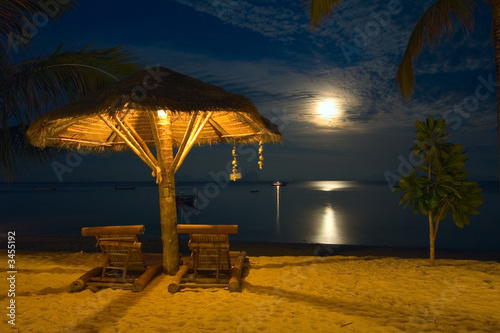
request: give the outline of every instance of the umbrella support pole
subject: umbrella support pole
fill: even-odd
[[[174,275],[177,273],[179,266],[179,256],[177,228],[177,214],[176,210],[175,187],[174,182],[168,182],[168,179],[164,179],[162,183],[159,184],[160,208],[161,234],[163,249],[163,266],[164,272],[170,275]]]
[[[179,255],[177,228],[177,218],[175,192],[175,182],[174,173],[169,171],[174,161],[173,152],[173,141],[171,111],[162,111],[160,116],[155,112],[149,112],[150,120],[156,148],[157,156],[157,160],[160,166],[161,175],[157,175],[157,180],[159,188],[160,216],[163,252],[163,268],[164,272],[170,275],[175,275],[179,268]]]

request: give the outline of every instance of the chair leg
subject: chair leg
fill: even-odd
[[[194,278],[198,277],[197,276],[198,264],[199,248],[194,248],[193,251],[193,258],[194,274]]]
[[[228,248],[227,251],[227,255],[228,265],[228,269],[230,269],[232,267],[231,262],[230,252]]]
[[[105,249],[106,256],[105,258],[105,262],[103,266],[102,273],[101,277],[105,277],[107,268],[108,268],[109,264],[109,259],[110,253],[109,249]]]
[[[128,268],[131,252],[131,248],[129,247],[127,254],[127,255],[126,259],[122,276],[122,279],[125,279],[126,277],[126,273],[127,275]]]
[[[217,266],[216,279],[217,283],[219,282],[219,278],[221,263],[221,248],[219,245],[217,248]]]

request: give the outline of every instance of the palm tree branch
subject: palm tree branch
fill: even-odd
[[[395,77],[397,85],[403,95],[404,99],[409,98],[413,92],[415,80],[413,65],[422,51],[426,42],[431,47],[440,42],[444,35],[450,37],[454,35],[457,23],[462,29],[466,33],[472,30],[474,26],[474,10],[477,6],[477,0],[438,0],[424,12],[414,27],[408,42],[406,49]]]
[[[2,94],[5,100],[7,111],[19,124],[28,123],[35,117],[37,117],[47,110],[74,100],[119,79],[137,70],[138,67],[130,53],[122,50],[122,47],[115,47],[110,49],[55,53],[49,56],[33,59],[9,66],[5,70],[7,75]]]
[[[32,165],[45,161],[54,156],[55,151],[49,151],[41,150],[30,147],[25,138],[20,139],[30,122],[45,112],[58,106],[63,105],[130,74],[140,69],[130,52],[124,51],[121,45],[110,49],[97,49],[89,50],[87,47],[77,52],[60,52],[59,48],[54,54],[4,66],[0,72],[3,79],[0,83],[0,149],[0,166],[5,173],[7,179],[11,179],[19,167],[23,165]]]
[[[52,148],[41,149],[33,146],[27,141],[26,130],[26,126],[11,126],[5,130],[0,128],[0,159],[3,172],[0,177],[0,181],[10,180],[22,166],[34,166],[42,163],[46,163],[61,155],[62,151]]]
[[[311,29],[315,29],[321,22],[325,16],[330,16],[334,7],[339,5],[340,0],[312,0],[311,5],[310,23]]]
[[[0,51],[7,52],[12,44],[13,35],[16,35],[29,40],[31,32],[26,30],[29,24],[33,24],[33,16],[36,15],[50,19],[54,19],[59,17],[63,14],[77,7],[79,3],[75,0],[70,0],[65,4],[60,4],[58,0],[48,5],[49,1],[29,0],[2,0],[0,3]]]

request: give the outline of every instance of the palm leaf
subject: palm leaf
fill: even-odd
[[[425,42],[431,47],[440,42],[443,37],[447,36],[451,37],[455,31],[457,22],[466,33],[472,30],[474,25],[473,11],[477,5],[477,0],[439,0],[427,9],[417,22],[413,29],[403,57],[395,77],[397,85],[403,95],[404,99],[409,98],[414,90],[415,77],[414,75],[413,64],[417,59],[418,55],[422,52]]]
[[[13,36],[17,35],[29,41],[31,37],[29,36],[30,32],[25,30],[26,22],[33,22],[32,15],[42,13],[50,19],[57,18],[61,16],[64,13],[75,8],[79,3],[75,0],[68,0],[66,4],[62,4],[58,1],[52,1],[50,8],[46,7],[49,1],[29,0],[2,0],[0,3],[0,51],[4,53],[8,52],[13,43]]]
[[[332,11],[335,6],[339,5],[340,0],[312,0],[311,6],[310,23],[311,29],[315,29],[321,22],[325,16],[330,16]]]
[[[0,126],[2,133],[0,139],[3,152],[0,156],[0,164],[9,180],[13,177],[15,169],[22,165],[33,164],[44,160],[36,156],[39,152],[33,153],[25,148],[26,143],[13,137],[8,125],[17,124],[21,130],[27,127],[30,122],[45,112],[56,107],[73,101],[95,90],[129,75],[137,70],[138,66],[134,61],[132,55],[121,47],[116,47],[109,49],[94,49],[90,51],[87,47],[77,52],[60,52],[59,49],[52,55],[28,60],[3,67],[0,73],[3,79],[0,83]]]
[[[119,47],[108,49],[85,50],[76,52],[58,52],[46,57],[32,59],[9,66],[3,71],[4,81],[0,89],[1,97],[4,101],[7,114],[19,124],[27,124],[46,111],[60,105],[65,104],[91,92],[132,73],[138,69],[130,54]],[[2,128],[6,129],[6,124],[2,122]]]
[[[0,129],[0,158],[1,164],[4,174],[0,176],[0,181],[10,180],[15,175],[17,170],[24,166],[32,166],[46,163],[60,155],[61,151],[51,148],[41,149],[33,146],[28,142],[26,134],[26,127],[16,126],[12,126],[6,130]]]

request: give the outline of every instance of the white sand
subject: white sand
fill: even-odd
[[[172,278],[163,274],[154,278],[143,292],[135,293],[131,291],[104,289],[96,293],[86,290],[79,293],[69,293],[69,285],[82,274],[100,263],[100,254],[56,252],[16,253],[16,328],[7,323],[8,285],[6,277],[7,253],[1,250],[2,258],[0,265],[2,276],[0,281],[2,317],[0,332],[154,332],[383,332],[500,332],[500,263],[465,260],[437,260],[437,267],[429,267],[428,260],[363,257],[250,257],[250,267],[246,272],[241,293],[231,293],[223,289],[186,289],[171,295],[166,289]]]

